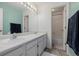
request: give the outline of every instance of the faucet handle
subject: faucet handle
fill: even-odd
[[[13,33],[12,35],[11,33],[11,39],[15,39],[17,37],[16,34],[17,33]]]

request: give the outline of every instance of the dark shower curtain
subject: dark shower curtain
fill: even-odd
[[[70,48],[72,48],[76,55],[79,55],[79,11],[78,11],[69,19],[68,26],[68,30],[67,43],[68,44]]]

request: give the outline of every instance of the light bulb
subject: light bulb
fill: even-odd
[[[55,9],[52,9],[52,11],[55,11]]]
[[[23,5],[26,7],[26,4]]]
[[[21,2],[19,3],[22,5],[25,3]]]

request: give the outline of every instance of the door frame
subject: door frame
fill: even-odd
[[[64,13],[63,11],[64,16],[63,29],[64,30],[63,33],[63,50],[67,51],[66,40],[67,42],[67,33],[68,27],[68,23],[69,11],[69,3],[65,4],[67,5],[58,6],[54,8],[63,7],[64,7]],[[52,11],[51,12],[51,32],[52,32]],[[53,41],[52,33],[51,34],[51,37]],[[50,9],[52,10],[52,8]]]
[[[23,15],[23,33],[24,31],[24,27],[25,23],[24,25],[24,19],[25,21],[24,17],[28,17],[29,19],[29,15]],[[28,24],[28,32],[29,30],[29,22]],[[28,21],[29,21],[29,20],[28,19]]]
[[[5,34],[4,33],[3,28],[3,23],[4,25],[3,20],[3,8],[0,8],[2,11],[2,27],[1,25],[2,29],[2,34],[1,35]]]

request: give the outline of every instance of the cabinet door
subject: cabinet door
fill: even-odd
[[[29,56],[37,56],[37,45],[34,46],[26,51],[26,55]]]
[[[41,42],[38,42],[37,50],[38,48],[37,52],[38,50],[38,55],[41,55],[44,49],[43,42],[44,41],[39,41]]]
[[[24,45],[23,47],[20,47],[10,52],[9,52],[4,56],[24,56],[25,55],[24,51],[25,53],[24,49]]]
[[[44,50],[47,46],[47,39],[45,34],[43,38],[44,38],[43,42],[44,40]]]

